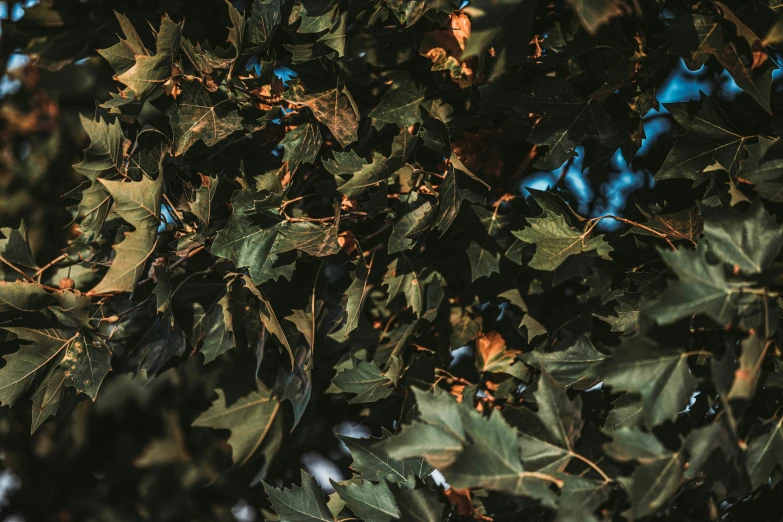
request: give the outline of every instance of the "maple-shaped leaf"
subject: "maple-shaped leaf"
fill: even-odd
[[[171,320],[158,316],[145,332],[135,347],[131,356],[127,361],[127,365],[138,373],[142,372],[151,377],[156,375],[173,356],[180,356],[185,353],[186,345],[184,333],[176,322],[172,327]]]
[[[76,339],[77,335],[68,335],[64,331],[52,328],[46,329],[33,329],[25,327],[4,327],[4,329],[16,335],[20,340],[27,341],[33,344],[23,344],[18,351],[5,356],[5,365],[0,370],[0,404],[7,405],[13,405],[17,398],[29,388],[38,372],[40,372]]]
[[[495,273],[500,273],[500,260],[501,256],[499,252],[493,252],[485,248],[475,241],[471,241],[466,251],[469,261],[471,269],[471,281],[473,282],[482,277],[488,277]]]
[[[326,125],[342,147],[346,147],[358,139],[357,131],[359,114],[347,89],[332,89],[321,93],[305,94],[302,87],[296,85],[284,94],[284,98],[294,106],[303,106],[309,108],[318,121]]]
[[[644,424],[644,408],[640,398],[631,393],[624,393],[612,403],[613,407],[609,412],[604,427],[607,431],[616,431],[622,428],[641,428]]]
[[[18,228],[4,227],[0,228],[0,255],[6,261],[11,263],[17,267],[25,268],[33,271],[38,268],[34,260],[28,237],[27,227],[22,219]],[[3,261],[0,265],[0,274],[2,274],[5,280],[15,280],[19,278],[19,273],[7,266]]]
[[[758,142],[747,144],[748,157],[741,161],[738,176],[743,179],[751,182],[759,194],[768,201],[779,202],[783,201],[783,142],[780,138],[774,139],[759,135]]]
[[[278,412],[280,403],[273,399],[269,391],[259,382],[257,389],[229,404],[225,392],[221,389],[214,390],[218,396],[209,409],[202,413],[193,423],[193,427],[203,427],[229,430],[231,434],[228,441],[232,448],[232,454],[233,462],[237,465],[242,465],[247,462],[264,440]]]
[[[783,419],[772,418],[751,435],[746,456],[746,468],[754,489],[767,484],[770,477],[773,473],[774,469],[783,467]]]
[[[143,272],[146,261],[152,253],[157,243],[157,232],[159,224],[159,217],[163,188],[163,175],[159,174],[158,179],[154,180],[144,177],[139,181],[112,181],[101,179],[101,183],[114,200],[114,211],[135,229],[126,233],[123,241],[114,245],[115,256],[111,266],[99,284],[91,290],[89,294],[97,294],[132,291]]]
[[[716,163],[731,174],[737,171],[745,144],[749,137],[739,134],[730,123],[729,118],[712,98],[703,96],[700,100],[681,103],[665,104],[666,108],[683,130],[678,133],[673,147],[659,170],[655,175],[656,180],[680,178],[692,180],[694,186],[702,183],[710,174],[704,171]]]
[[[332,480],[331,483],[337,493],[351,511],[366,522],[387,522],[399,518],[400,512],[392,492],[384,479],[376,483],[367,480],[338,482]]]
[[[561,81],[545,80],[527,85],[520,91],[513,93],[510,99],[513,109],[521,114],[535,113],[544,115],[527,138],[529,142],[546,148],[546,152],[538,157],[535,166],[543,170],[551,170],[559,167],[570,158],[576,156],[575,148],[588,140],[593,140],[604,147],[616,147],[622,141],[612,118],[598,101],[579,98],[574,92],[571,84]]]
[[[201,226],[205,229],[209,226],[212,214],[212,202],[215,196],[219,182],[219,177],[201,176],[201,184],[195,193],[195,199],[189,203],[190,212],[195,216]]]
[[[619,461],[636,461],[638,465],[630,477],[620,477],[619,480],[630,497],[634,518],[640,518],[655,512],[668,504],[683,482],[683,469],[686,463],[685,454],[681,451],[670,451],[651,433],[624,428],[612,433],[613,441],[605,446],[607,454]]]
[[[688,399],[696,386],[696,381],[689,368],[687,361],[688,353],[677,350],[664,349],[648,339],[635,337],[629,339],[619,348],[598,368],[598,372],[607,386],[611,386],[613,390],[634,392],[640,394],[648,427],[656,426],[668,420],[673,420],[687,405]]]
[[[430,226],[435,216],[436,209],[429,199],[417,192],[411,192],[406,196],[400,197],[401,201],[397,211],[401,217],[395,223],[389,238],[388,253],[392,254],[411,249],[415,245],[417,240]]]
[[[199,82],[183,82],[182,91],[176,102],[167,112],[173,131],[173,143],[172,154],[176,156],[182,155],[194,144],[200,140],[207,146],[211,147],[235,132],[242,129],[242,119],[232,107],[230,101],[226,99],[213,102],[210,92]]]
[[[394,83],[392,87],[381,99],[380,103],[370,112],[368,116],[387,123],[392,123],[405,128],[422,122],[419,105],[424,99],[426,90],[406,78]]]
[[[334,160],[326,160],[322,163],[326,169],[334,175],[339,191],[349,197],[355,197],[371,187],[377,185],[385,180],[404,165],[418,138],[404,130],[393,139],[391,153],[388,158],[377,152],[373,152],[373,160],[369,163],[355,153],[354,149],[348,152],[334,152]],[[351,175],[348,179],[343,178],[347,175]]]
[[[280,10],[281,4],[280,0],[253,0],[250,16],[247,18],[245,28],[245,38],[248,46],[247,54],[258,54],[265,50],[269,45],[274,34],[281,21],[281,15]]]
[[[400,293],[404,293],[407,304],[417,316],[421,316],[422,308],[424,304],[426,283],[421,277],[419,271],[416,269],[408,256],[404,254],[400,254],[400,256],[393,259],[389,264],[386,272],[383,277],[383,285],[388,286],[388,293],[387,304],[391,302]]]
[[[31,434],[35,433],[40,426],[49,418],[55,415],[59,408],[62,402],[62,398],[65,387],[65,370],[57,366],[53,366],[31,397],[32,404]]]
[[[356,394],[357,395],[348,402],[353,403],[371,403],[388,397],[394,389],[394,382],[382,373],[380,368],[371,361],[360,361],[352,368],[344,369],[336,374],[332,380],[333,389],[337,392]]]
[[[129,70],[136,62],[137,56],[149,56],[150,52],[146,48],[138,34],[129,19],[125,15],[115,11],[115,15],[125,36],[125,39],[121,38],[119,42],[111,47],[103,49],[98,49],[97,52],[106,59],[113,68],[117,76]]]
[[[528,475],[522,467],[517,432],[496,412],[487,419],[465,403],[459,403],[445,391],[436,388],[433,394],[414,389],[420,416],[414,423],[405,426],[397,435],[380,445],[392,458],[403,459],[421,457],[442,472],[449,484],[458,489],[467,488],[480,488],[539,498],[542,502],[551,504],[554,498],[544,482]]]
[[[688,209],[668,214],[653,213],[641,207],[638,207],[641,213],[645,216],[646,220],[643,224],[647,228],[664,235],[672,241],[685,240],[695,244],[702,231],[703,225],[703,221],[702,217],[697,209]],[[639,227],[633,227],[628,231],[636,234],[660,237],[649,230]]]
[[[577,397],[574,401],[569,400],[565,386],[560,384],[544,370],[533,394],[539,410],[535,413],[525,408],[509,409],[506,415],[519,432],[521,457],[525,468],[550,473],[564,471],[569,462],[578,455],[574,448],[580,436],[583,423],[580,412],[581,398]]]
[[[446,505],[439,495],[434,491],[426,487],[412,489],[402,486],[392,486],[392,490],[394,494],[400,513],[400,520],[404,520],[414,522],[442,522]]]
[[[235,346],[233,334],[233,317],[230,311],[229,293],[225,292],[213,302],[203,313],[198,315],[198,320],[194,323],[190,341],[193,345],[200,341],[202,342],[200,351],[204,356],[204,364],[210,363],[220,355],[231,349]]]
[[[648,296],[642,293],[627,292],[617,298],[611,309],[591,314],[595,317],[611,325],[611,331],[621,333],[627,335],[635,333],[640,327],[642,314],[642,310],[648,308],[654,300]]]
[[[42,309],[54,301],[54,298],[40,285],[22,280],[17,280],[8,282],[0,281],[0,312],[15,310],[25,312],[30,312]]]
[[[176,55],[180,45],[180,40],[182,33],[182,24],[174,23],[168,16],[164,16],[159,30],[156,35],[156,51],[155,55],[143,54],[136,55],[134,65],[116,76],[116,80],[127,86],[132,92],[125,95],[139,101],[145,101],[159,87],[172,77],[175,65]]]
[[[458,180],[458,174],[463,174],[487,187],[486,183],[478,178],[468,170],[455,154],[451,155],[449,168],[443,183],[439,189],[438,197],[439,201],[438,212],[432,227],[440,231],[440,236],[444,235],[458,215],[463,201],[467,200],[472,203],[483,204],[487,199],[466,188],[463,188]]]
[[[231,260],[238,268],[247,267],[253,282],[258,285],[270,280],[275,280],[282,276],[290,279],[293,273],[293,264],[285,261],[272,251],[283,219],[276,210],[266,209],[256,210],[256,202],[264,199],[268,195],[263,191],[246,189],[234,192],[231,199],[233,211],[225,227],[218,232],[211,248],[212,254]]]
[[[516,356],[520,353],[516,350],[512,350],[507,348],[505,339],[497,332],[489,332],[480,336],[476,344],[476,367],[479,372],[490,372],[494,373],[501,372],[509,368],[514,363]]]
[[[772,68],[766,63],[755,63],[754,55],[740,51],[736,41],[729,41],[733,33],[746,40],[743,44],[749,52],[761,40],[746,25],[739,20],[725,4],[715,1],[721,12],[721,16],[698,14],[683,14],[672,20],[663,37],[670,42],[672,51],[681,56],[690,69],[694,70],[704,65],[712,54],[730,74],[737,84],[741,88],[756,100],[767,112],[771,112],[770,97],[772,82]],[[730,31],[726,31],[726,22],[736,26]]]
[[[355,264],[356,269],[351,272],[351,284],[345,291],[340,303],[344,313],[345,321],[343,336],[346,336],[358,327],[362,312],[365,298],[368,288],[368,283],[369,267],[365,263],[361,257]]]
[[[72,168],[92,181],[94,181],[99,177],[111,177],[117,173],[125,173],[125,164],[131,143],[124,135],[119,119],[100,108],[97,108],[94,118],[87,118],[80,114],[80,120],[83,128],[90,138],[90,146],[84,150],[84,160]]]
[[[312,164],[316,159],[322,144],[322,140],[320,131],[316,125],[312,123],[305,123],[288,132],[280,143],[284,148],[284,153],[283,160],[288,162],[288,167],[291,172],[295,172],[300,164],[307,163]]]
[[[605,481],[598,481],[578,476],[561,474],[564,481],[558,501],[558,505],[556,522],[599,522],[593,514],[608,498],[613,487]]]
[[[586,233],[582,233],[570,227],[563,216],[547,209],[542,217],[532,218],[527,218],[530,226],[518,231],[512,232],[514,236],[526,243],[536,245],[536,251],[528,266],[538,270],[554,271],[570,256],[594,251],[597,255],[606,258],[613,249],[601,236],[591,237]]]
[[[413,477],[426,478],[434,469],[422,459],[418,458],[405,460],[392,459],[379,445],[393,435],[385,430],[383,438],[358,439],[339,435],[342,441],[350,451],[353,461],[350,467],[363,479],[376,480],[380,477],[387,481],[401,484],[409,482]]]
[[[668,288],[658,300],[644,311],[661,324],[667,324],[698,313],[705,313],[720,324],[727,324],[735,314],[738,303],[740,284],[727,281],[722,266],[709,264],[706,257],[707,249],[702,241],[696,250],[690,251],[683,249],[676,251],[659,251],[665,262],[678,277],[678,281],[671,281]]]
[[[259,300],[262,305],[259,310],[260,320],[269,332],[276,337],[280,344],[287,352],[289,356],[291,367],[295,368],[295,362],[292,348],[282,327],[279,319],[271,303],[264,294],[259,286],[255,285],[251,279],[243,274],[242,281],[245,287]]]
[[[550,348],[538,348],[530,352],[521,354],[520,358],[527,364],[531,366],[544,368],[549,375],[561,384],[581,389],[592,384],[596,379],[595,367],[608,357],[598,351],[588,337],[583,334],[575,335],[566,330],[561,339]]]
[[[279,517],[280,522],[334,522],[335,518],[330,511],[321,489],[313,477],[301,469],[301,475],[300,486],[292,485],[290,489],[278,489],[263,482],[264,490],[269,498],[273,508]]]
[[[340,215],[340,207],[335,205],[336,216],[333,222],[327,226],[311,222],[294,222],[286,221],[278,227],[278,234],[272,252],[277,253],[283,253],[295,250],[299,250],[316,257],[322,257],[335,254],[341,249],[338,242]]]
[[[723,261],[731,265],[736,265],[745,273],[754,274],[768,268],[778,255],[783,245],[783,232],[773,216],[766,212],[763,205],[759,202],[753,206],[751,210],[743,214],[730,209],[718,208],[704,210],[704,235],[709,240],[710,249]]]

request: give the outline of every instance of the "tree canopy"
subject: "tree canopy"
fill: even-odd
[[[2,2],[0,109],[0,374],[0,455],[8,488],[0,497],[0,511],[30,521],[495,521],[778,520],[783,514],[783,358],[779,331],[783,302],[783,74],[783,4],[778,0],[333,0],[146,0]],[[724,85],[692,97],[661,99],[674,69]],[[664,119],[671,133],[651,132],[654,118]]]

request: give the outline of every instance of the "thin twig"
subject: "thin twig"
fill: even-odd
[[[40,285],[42,275],[46,270],[62,260],[66,259],[66,256],[63,254],[54,259],[44,266],[36,271],[33,275],[34,279],[35,277]]]
[[[168,267],[168,272],[170,272],[178,267],[196,254],[200,252],[205,249],[205,245],[200,245],[189,252],[184,256],[173,263]],[[138,287],[142,286],[154,280],[151,276],[139,282],[136,286]]]

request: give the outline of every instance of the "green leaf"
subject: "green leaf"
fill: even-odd
[[[0,370],[0,404],[11,405],[29,388],[38,372],[42,371],[50,362],[76,339],[76,335],[70,336],[61,330],[52,328],[46,329],[33,329],[25,327],[3,327],[21,340],[33,343],[22,345],[19,350],[4,357],[6,364]]]
[[[420,318],[425,299],[425,282],[421,279],[420,275],[413,265],[408,256],[404,254],[400,254],[400,256],[393,259],[389,264],[386,272],[383,277],[383,285],[388,286],[388,293],[387,304],[391,302],[400,293],[404,293],[407,304],[418,317]]]
[[[420,113],[419,104],[424,101],[425,89],[406,79],[394,83],[392,87],[383,97],[380,102],[367,116],[388,123],[396,124],[401,127],[405,128],[422,122]]]
[[[353,368],[345,369],[337,373],[332,380],[332,384],[338,391],[357,395],[348,402],[353,403],[371,403],[386,398],[392,393],[394,386],[392,381],[381,373],[381,369],[371,361],[359,361]]]
[[[120,38],[118,43],[109,48],[103,49],[98,49],[97,52],[106,59],[118,75],[123,73],[130,69],[135,64],[137,56],[148,56],[150,53],[145,47],[141,39],[128,18],[124,15],[115,11],[115,15],[125,36],[125,39]]]
[[[64,352],[63,357],[59,365],[64,371],[66,385],[75,388],[77,392],[86,394],[95,402],[98,391],[105,377],[111,369],[111,352],[105,345],[96,341],[88,341],[83,334],[79,334],[72,342],[68,344]]]
[[[32,411],[31,434],[35,433],[40,426],[50,417],[56,414],[62,402],[62,397],[65,386],[65,370],[55,365],[32,396]]]
[[[746,458],[746,468],[753,487],[757,488],[768,483],[769,478],[776,467],[783,467],[783,417],[779,420],[774,418],[750,437]]]
[[[315,521],[334,522],[334,518],[328,508],[321,489],[313,477],[301,469],[301,486],[292,485],[291,489],[278,489],[263,482],[264,490],[278,515],[280,522],[310,522]]]
[[[588,337],[582,334],[577,336],[565,330],[561,339],[548,350],[538,349],[525,353],[520,356],[523,361],[530,366],[544,368],[548,374],[558,382],[566,386],[574,386],[578,389],[582,389],[586,386],[590,386],[595,382],[597,374],[595,370],[596,366],[608,357],[596,349]]]
[[[606,448],[609,455],[621,461],[636,460],[639,464],[630,477],[621,477],[619,481],[628,493],[632,504],[632,513],[637,519],[646,516],[667,505],[671,500],[683,481],[683,469],[686,461],[682,451],[671,452],[662,445],[653,434],[624,428],[611,434],[614,440]]]
[[[748,213],[742,214],[729,209],[704,209],[704,235],[709,241],[710,249],[723,261],[731,265],[736,265],[745,273],[756,274],[769,267],[778,255],[783,244],[783,232],[773,216],[767,213],[761,203],[757,203]]]
[[[218,187],[219,181],[218,177],[201,176],[201,184],[196,191],[195,197],[195,201],[189,203],[190,210],[196,217],[203,229],[205,229],[209,226],[212,214],[212,203]]]
[[[116,76],[116,80],[124,84],[132,91],[129,96],[135,100],[142,101],[150,97],[157,88],[172,77],[175,65],[176,53],[179,48],[182,31],[182,24],[176,24],[168,16],[164,16],[159,30],[156,36],[156,55],[136,54],[134,65]]]
[[[575,148],[589,140],[593,140],[604,147],[617,147],[621,142],[613,119],[598,101],[582,99],[575,94],[572,85],[563,81],[549,79],[528,84],[520,91],[513,93],[512,108],[520,114],[536,113],[545,115],[528,136],[527,141],[546,148],[546,152],[540,155],[535,164],[537,168],[544,170],[556,169],[570,158],[576,156]]]
[[[259,383],[257,389],[229,404],[224,391],[220,389],[214,390],[218,396],[209,409],[204,412],[193,422],[192,426],[229,430],[231,434],[228,441],[232,448],[232,457],[235,465],[242,465],[247,462],[264,440],[279,409],[279,403],[272,398],[268,390]]]
[[[30,312],[39,310],[47,306],[54,301],[53,297],[43,288],[39,285],[22,280],[7,282],[0,281],[0,312],[5,312],[13,309],[24,312]]]
[[[163,188],[163,177],[160,173],[156,181],[143,176],[140,181],[117,181],[99,180],[114,200],[114,211],[135,229],[130,232],[125,232],[125,238],[119,243],[114,245],[115,257],[109,270],[100,282],[88,294],[99,294],[132,291],[143,273],[146,262],[154,250],[157,243],[157,230],[160,222],[159,217]]]
[[[730,119],[712,98],[703,96],[700,101],[666,104],[665,107],[684,131],[677,134],[674,146],[667,156],[664,163],[655,175],[655,180],[660,180],[680,178],[692,180],[694,186],[702,183],[710,174],[704,171],[716,163],[731,174],[737,171],[747,137],[738,133],[730,123]]]
[[[352,273],[352,282],[345,292],[341,303],[346,319],[344,330],[344,336],[346,336],[354,330],[358,328],[368,285],[369,267],[368,268],[361,259],[356,264],[356,269]]]
[[[378,484],[365,480],[360,482],[353,483],[349,482],[339,483],[331,481],[335,491],[351,510],[365,522],[388,522],[393,519],[398,519],[400,513],[392,492],[383,479]]]
[[[226,99],[215,102],[207,89],[200,82],[183,82],[182,87],[182,92],[176,102],[167,112],[173,131],[173,144],[172,155],[179,156],[185,154],[196,142],[203,141],[206,146],[211,147],[235,132],[242,129],[242,118],[238,115],[236,110],[231,110],[231,102]]]
[[[125,174],[125,164],[131,143],[124,135],[119,119],[97,107],[94,118],[87,118],[80,114],[80,119],[82,126],[90,139],[90,146],[84,150],[84,158],[81,163],[74,165],[74,170],[83,175],[94,182],[100,177],[112,178],[118,173]],[[83,210],[81,214],[87,214]],[[93,182],[93,187],[97,186]]]
[[[200,351],[204,356],[204,364],[210,363],[218,357],[235,346],[233,332],[233,317],[230,311],[229,293],[225,293],[211,305],[205,314],[203,320],[198,323],[198,328],[194,328],[194,338],[203,340]]]
[[[405,426],[399,434],[380,445],[393,458],[401,459],[421,457],[442,472],[450,485],[458,489],[467,488],[480,488],[539,498],[545,503],[552,503],[554,498],[543,482],[526,474],[522,466],[517,434],[497,412],[488,418],[483,417],[465,403],[459,404],[452,396],[436,387],[434,393],[427,393],[414,388],[421,420]]]
[[[644,311],[661,324],[669,324],[685,317],[689,317],[697,313],[705,313],[720,324],[727,324],[732,318],[736,310],[739,289],[738,284],[728,282],[725,278],[722,266],[709,264],[706,258],[706,246],[701,242],[695,252],[682,249],[673,252],[660,250],[660,254],[666,263],[678,277],[677,281],[670,282],[668,288],[658,301]]]
[[[312,256],[321,257],[336,254],[340,249],[338,242],[340,214],[340,207],[336,206],[336,215],[332,224],[325,226],[311,222],[293,222],[287,221],[278,226],[278,232],[272,252],[277,253],[283,253],[295,250],[300,250]]]
[[[292,349],[289,343],[286,335],[272,306],[270,301],[265,297],[262,291],[257,285],[253,284],[252,280],[246,276],[242,276],[243,284],[262,302],[263,308],[260,312],[260,318],[267,330],[277,338],[281,345],[285,348],[289,355],[291,366],[294,369],[295,363]]]
[[[521,458],[526,468],[547,473],[552,473],[565,470],[571,460],[577,454],[574,448],[580,436],[583,423],[580,412],[581,398],[577,397],[573,402],[567,398],[565,386],[561,385],[544,370],[533,394],[539,411],[535,414],[529,410],[519,409],[509,415],[519,431]]]
[[[388,253],[393,254],[408,250],[415,246],[417,240],[430,226],[435,217],[436,208],[432,204],[429,199],[417,192],[413,192],[402,198],[398,211],[401,216],[395,223],[391,234],[389,238]]]
[[[281,15],[280,10],[281,4],[280,0],[253,0],[250,17],[246,21],[245,37],[248,45],[247,54],[257,54],[269,47],[272,38],[281,21]]]
[[[500,259],[501,255],[497,252],[493,253],[479,245],[476,241],[471,241],[466,251],[470,263],[471,271],[471,281],[473,282],[482,277],[488,277],[494,273],[500,273]]]
[[[581,233],[569,227],[562,215],[556,214],[550,210],[546,210],[543,217],[533,218],[527,218],[530,226],[519,231],[512,232],[514,236],[526,243],[536,245],[536,249],[533,259],[529,262],[530,267],[539,270],[553,271],[557,268],[570,256],[594,251],[599,256],[606,258],[613,248],[603,239],[603,236],[591,237],[586,233]]]
[[[754,184],[756,191],[766,200],[777,202],[783,201],[783,175],[781,171],[783,167],[783,142],[780,138],[773,139],[759,135],[758,142],[747,145],[748,157],[741,161],[738,175]]]
[[[674,420],[679,412],[687,406],[688,399],[696,387],[696,381],[687,364],[687,353],[674,350],[662,349],[645,339],[630,338],[632,339],[614,352],[611,357],[602,364],[598,370],[606,385],[611,386],[613,390],[635,392],[641,395],[645,418],[649,427],[656,426],[668,420]]]
[[[293,263],[287,263],[277,255],[273,251],[282,220],[276,211],[266,210],[256,211],[256,201],[263,200],[266,195],[263,191],[246,190],[235,191],[231,199],[233,211],[225,227],[218,232],[211,248],[212,254],[231,260],[239,268],[248,267],[251,279],[257,286],[271,280],[275,280],[282,276],[290,280],[293,273]]]
[[[622,428],[640,428],[644,425],[643,405],[641,400],[637,397],[629,393],[625,393],[612,402],[613,406],[608,415],[604,426],[605,430],[616,431]]]
[[[392,435],[384,430],[384,439],[359,439],[338,435],[349,450],[353,461],[350,468],[358,473],[360,478],[367,480],[376,480],[380,477],[387,481],[402,484],[410,481],[413,475],[423,479],[427,477],[431,472],[433,468],[420,459],[398,460],[392,458],[379,446]]]
[[[288,162],[288,167],[291,172],[295,172],[300,164],[307,163],[312,164],[316,159],[322,144],[322,140],[319,129],[315,124],[309,123],[305,123],[288,132],[280,143],[285,149],[283,160]]]
[[[477,179],[473,174],[468,171],[455,155],[452,155],[452,163],[440,188],[438,196],[439,200],[438,213],[432,227],[440,231],[440,236],[443,236],[450,227],[458,215],[463,201],[467,200],[473,203],[481,204],[485,203],[486,198],[480,196],[465,188],[460,188],[457,179],[457,173],[461,172],[465,173],[473,179]],[[458,164],[453,163],[455,157]]]
[[[343,152],[334,152],[334,160],[325,160],[323,164],[326,169],[334,175],[339,191],[349,197],[356,197],[370,187],[375,186],[388,178],[404,165],[418,138],[404,130],[395,137],[392,144],[392,150],[389,157],[385,157],[374,151],[373,160],[370,164],[357,155],[355,151]],[[348,180],[343,179],[344,175],[352,175]]]

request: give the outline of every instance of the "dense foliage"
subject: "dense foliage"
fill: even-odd
[[[783,36],[781,0],[470,0],[335,0],[171,1],[45,0],[36,4],[5,3],[0,50],[2,64],[0,239],[0,458],[7,487],[0,509],[32,521],[393,521],[779,520],[783,512],[783,362],[779,328],[783,296],[783,120],[783,91],[776,81]],[[614,211],[583,201],[561,175],[547,191],[519,188],[529,174],[569,166],[577,159],[594,187],[616,178],[618,160],[651,177]],[[655,95],[681,60],[690,69],[729,77],[742,92],[663,104]],[[644,134],[648,113],[668,118],[676,132],[651,144]]]

